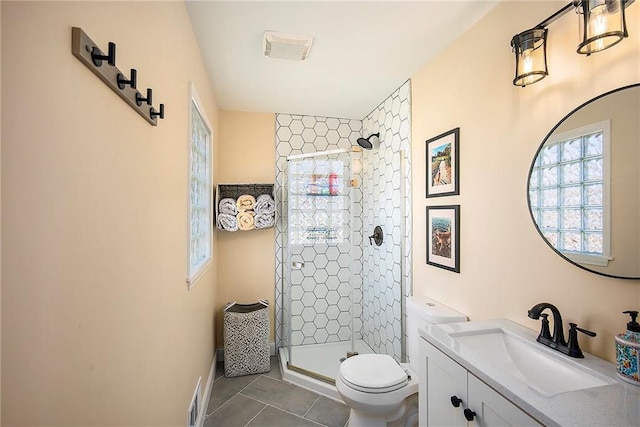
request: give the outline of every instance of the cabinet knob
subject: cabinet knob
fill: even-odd
[[[465,408],[464,411],[464,415],[468,422],[469,421],[473,421],[474,417],[475,419],[476,414],[475,412],[468,408]]]
[[[451,403],[455,408],[459,407],[462,402],[462,399],[458,398],[458,397],[454,395],[450,397]]]

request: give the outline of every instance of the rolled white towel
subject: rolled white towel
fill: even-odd
[[[253,210],[256,202],[256,199],[251,195],[241,195],[237,200],[236,205],[237,203],[237,206],[238,212],[247,211]]]
[[[255,219],[255,225],[256,229],[260,229],[269,228],[273,227],[275,224],[275,215],[273,214],[257,214],[254,219]]]
[[[231,215],[235,216],[238,212],[237,205],[235,200],[231,198],[225,198],[220,200],[219,205],[219,212],[222,213]]]
[[[234,232],[238,230],[238,224],[236,216],[228,214],[223,213],[219,213],[217,217],[217,224],[218,228],[224,230]]]
[[[276,210],[275,202],[271,196],[267,194],[264,194],[257,197],[254,209],[257,215],[266,215],[268,214],[273,215]]]
[[[238,226],[241,231],[246,231],[255,229],[255,219],[254,221],[255,212],[251,211],[240,211],[236,217],[237,219]]]

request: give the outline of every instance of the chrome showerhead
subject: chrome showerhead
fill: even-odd
[[[380,134],[381,133],[373,133],[375,134],[371,134],[368,138],[359,138],[358,137],[357,142],[361,147],[365,149],[370,150],[373,148],[373,143],[372,145],[371,138],[374,137],[379,138]]]

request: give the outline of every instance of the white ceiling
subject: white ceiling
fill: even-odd
[[[331,1],[187,1],[186,5],[219,108],[230,110],[297,114],[362,119],[437,54],[469,28],[496,5],[496,1],[479,0],[471,1],[448,0],[436,1],[357,1],[353,2]],[[267,58],[262,55],[262,38],[265,30],[313,36],[313,45],[307,60],[299,61]]]

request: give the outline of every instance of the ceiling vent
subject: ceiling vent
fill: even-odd
[[[265,31],[263,41],[263,54],[267,57],[292,60],[300,61],[306,59],[312,46],[313,38],[309,36],[289,34],[282,33],[271,31]]]

